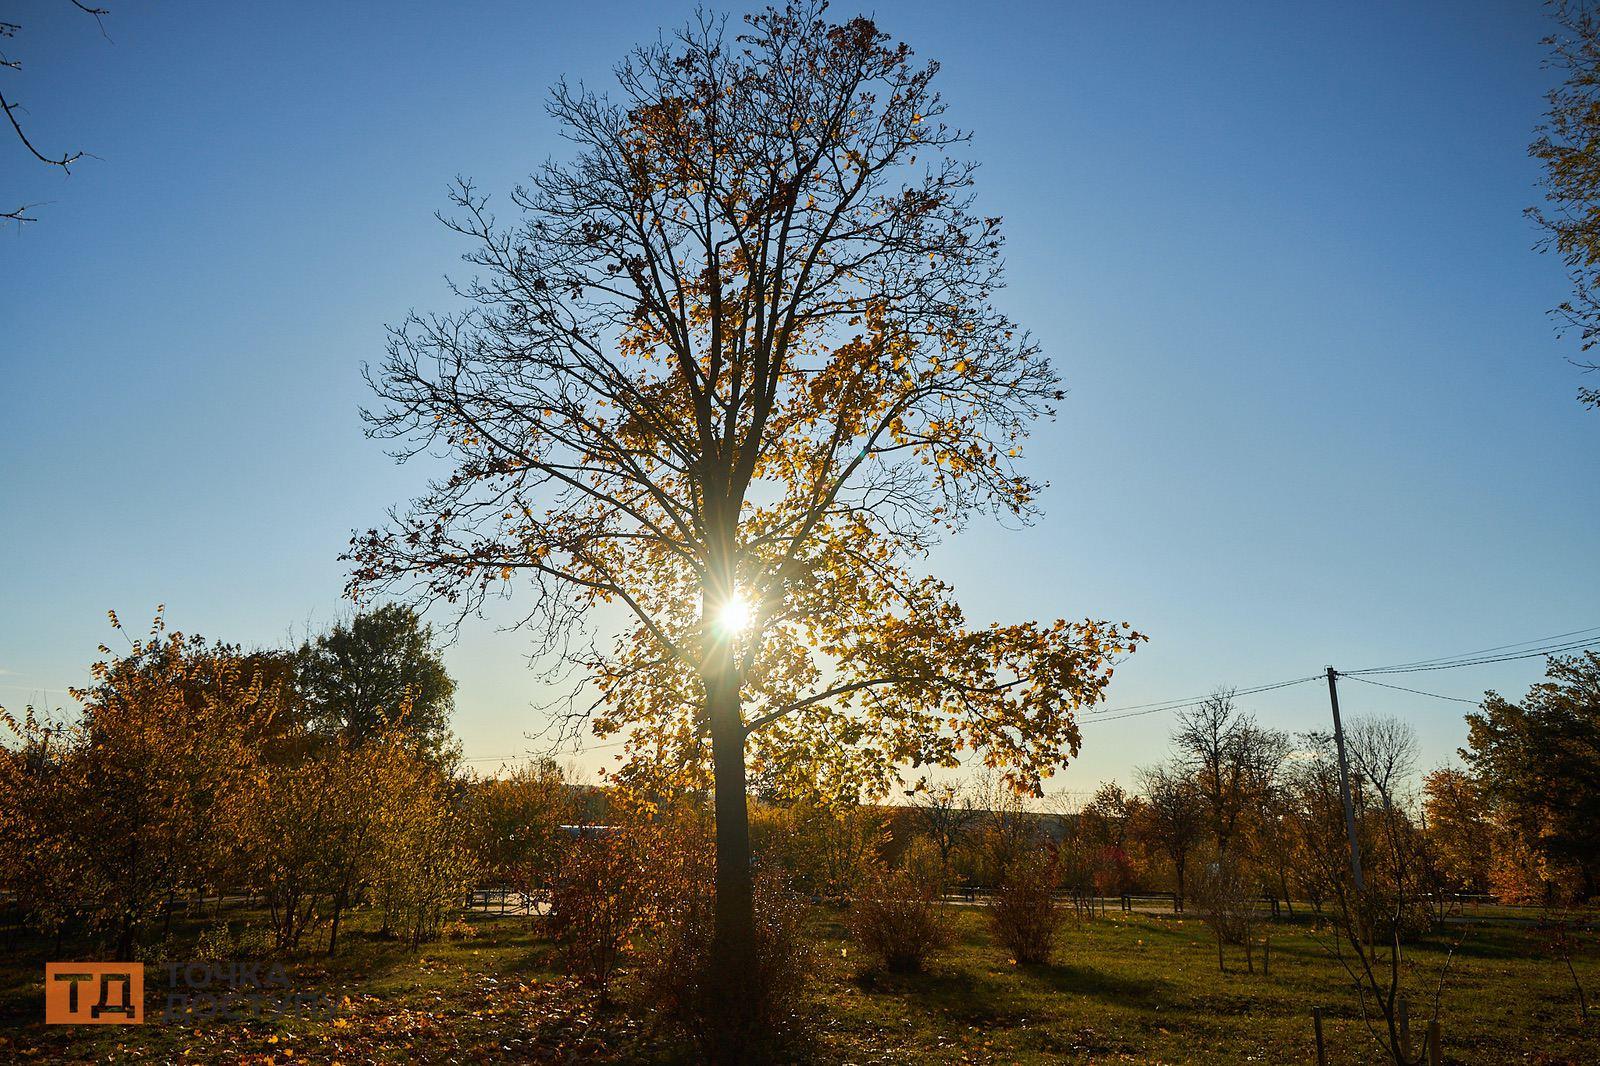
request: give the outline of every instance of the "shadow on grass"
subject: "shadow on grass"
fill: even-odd
[[[1019,967],[1019,972],[1057,992],[1111,1000],[1123,1005],[1141,1005],[1149,1001],[1167,1001],[1173,997],[1173,986],[1168,980],[1158,977],[1130,977],[1088,967],[1064,963]]]
[[[869,970],[856,974],[853,983],[863,991],[876,995],[888,994],[915,1001],[921,1010],[931,1010],[959,1023],[994,1028],[1014,1025],[1020,1016],[1017,1010],[1003,1006],[992,985],[963,969],[932,968],[918,973],[892,973],[880,970]]]

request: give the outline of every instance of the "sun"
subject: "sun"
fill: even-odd
[[[715,620],[715,627],[724,636],[736,636],[749,628],[754,619],[754,611],[752,605],[741,595],[736,593],[717,609]]]

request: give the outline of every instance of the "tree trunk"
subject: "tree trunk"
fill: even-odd
[[[714,652],[707,678],[707,706],[713,749],[716,837],[715,926],[712,948],[710,980],[722,1005],[718,1012],[714,1043],[719,1061],[728,1063],[749,1061],[748,1051],[758,1034],[752,1030],[755,1022],[756,966],[752,861],[746,793],[744,729],[740,711],[738,686],[725,645]]]
[[[329,957],[335,957],[341,916],[344,909],[346,898],[346,884],[341,882],[333,904],[333,909],[327,953]]]

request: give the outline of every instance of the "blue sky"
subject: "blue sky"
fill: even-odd
[[[1072,388],[1059,420],[1035,437],[1030,470],[1052,482],[1041,523],[1023,532],[979,527],[936,555],[975,620],[1046,616],[1127,618],[1153,638],[1118,674],[1110,704],[1122,706],[1311,674],[1485,647],[1600,624],[1592,577],[1600,510],[1600,417],[1574,402],[1580,378],[1545,312],[1566,292],[1560,264],[1532,252],[1536,169],[1524,155],[1546,88],[1536,3],[873,5],[879,24],[941,64],[954,119],[975,130],[982,210],[1007,216],[1011,283],[1002,306],[1039,335]],[[430,218],[457,172],[499,192],[565,146],[541,108],[546,87],[562,74],[600,86],[625,48],[688,16],[688,4],[115,4],[107,40],[68,4],[20,4],[22,75],[1,71],[41,147],[94,152],[66,179],[0,142],[6,203],[47,201],[36,225],[0,232],[0,603],[0,704],[61,703],[107,636],[106,608],[133,626],[165,601],[173,626],[251,645],[282,642],[339,615],[344,540],[418,487],[421,471],[395,466],[360,431],[361,363],[381,355],[383,323],[449,304],[441,280],[463,247]],[[457,729],[473,759],[520,752],[539,721],[522,639],[487,622],[466,627],[447,657],[460,683]],[[1057,783],[1085,791],[1163,753],[1168,714],[1086,726],[1084,754]],[[1398,714],[1417,725],[1429,765],[1447,759],[1464,737],[1460,705],[1351,684],[1344,710]],[[1457,696],[1524,689],[1541,667],[1524,662],[1391,680]],[[1246,700],[1262,719],[1292,730],[1326,722],[1326,690],[1308,684]]]

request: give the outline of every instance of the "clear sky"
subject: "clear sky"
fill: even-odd
[[[1025,532],[981,527],[940,551],[934,566],[958,584],[972,620],[1067,616],[1129,619],[1153,639],[1118,672],[1110,704],[1122,706],[1305,675],[1481,648],[1600,624],[1593,572],[1600,524],[1600,417],[1574,402],[1580,378],[1545,312],[1566,292],[1560,264],[1532,252],[1536,168],[1524,155],[1546,89],[1539,4],[1509,0],[1428,4],[874,3],[879,24],[941,64],[954,119],[975,130],[982,211],[1007,216],[1011,283],[1002,306],[1040,336],[1072,388],[1059,420],[1034,439],[1031,471],[1051,481],[1044,520]],[[602,85],[625,48],[688,16],[688,3],[111,4],[110,42],[66,2],[19,4],[21,74],[0,71],[42,148],[94,152],[66,179],[0,137],[4,204],[46,201],[35,225],[0,233],[0,704],[61,703],[107,636],[107,607],[134,627],[165,601],[172,626],[250,645],[277,643],[340,615],[344,540],[418,487],[421,471],[395,466],[360,432],[361,362],[380,356],[385,322],[449,304],[441,279],[463,247],[430,218],[457,172],[500,192],[565,145],[541,108],[546,87],[561,74]],[[523,752],[538,696],[518,636],[484,622],[465,627],[447,659],[460,684],[456,727],[473,759]],[[1057,783],[1083,790],[1162,754],[1171,716],[1160,714],[1086,726],[1084,754]],[[1463,742],[1462,705],[1350,684],[1345,713],[1395,713],[1416,724],[1430,765]],[[1526,662],[1389,679],[1453,696],[1522,691],[1541,666]],[[1307,684],[1246,700],[1263,720],[1293,730],[1327,722],[1326,689]]]

